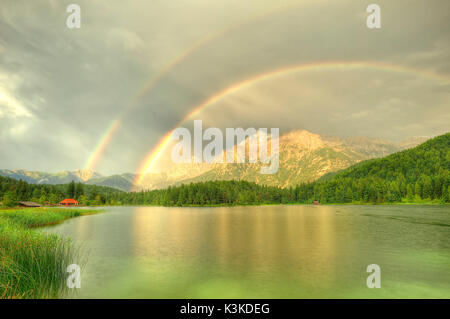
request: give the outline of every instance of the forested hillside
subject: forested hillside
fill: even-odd
[[[450,146],[450,133],[436,137],[412,149],[396,153],[380,159],[369,160],[353,166],[337,174],[314,183],[300,185],[296,188],[297,200],[303,202],[314,199],[324,202],[350,202],[354,201],[369,202],[397,202],[401,201],[418,202],[425,200],[435,200],[448,201],[449,196]]]

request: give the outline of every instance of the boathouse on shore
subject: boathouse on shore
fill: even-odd
[[[62,200],[64,201],[59,202],[59,205],[64,206],[75,206],[79,205],[79,202],[76,200],[72,198],[68,198],[66,199]]]
[[[34,202],[24,201],[19,201],[18,204],[19,207],[42,207],[42,205],[38,203]]]

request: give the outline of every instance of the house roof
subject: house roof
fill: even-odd
[[[78,201],[72,198],[67,198],[69,199],[64,199],[64,200],[59,203],[61,204],[77,204],[78,202]]]
[[[24,201],[18,201],[19,205],[21,205],[29,207],[41,207],[42,205],[38,203],[34,202]]]

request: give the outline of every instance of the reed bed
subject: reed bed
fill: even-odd
[[[81,251],[70,239],[61,237],[57,235],[37,231],[33,228],[60,223],[67,219],[99,211],[94,211],[70,209],[45,209],[0,210],[0,298],[32,299],[37,298],[58,298],[68,292],[66,280],[69,275],[66,271],[68,265],[75,263],[82,266],[85,260]]]

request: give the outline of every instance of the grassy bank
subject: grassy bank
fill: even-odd
[[[62,238],[56,235],[37,232],[34,228],[60,223],[67,219],[98,212],[93,210],[46,208],[0,210],[0,298],[58,298],[66,289],[66,281],[68,274],[66,270],[67,266],[73,263],[81,264],[82,260],[79,249],[68,239]]]

